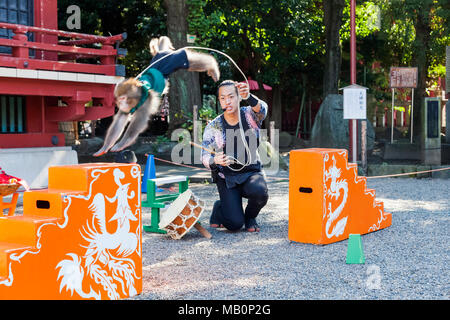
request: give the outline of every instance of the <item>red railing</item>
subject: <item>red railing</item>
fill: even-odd
[[[116,58],[126,53],[122,52],[118,49],[118,44],[127,38],[125,33],[108,37],[49,29],[23,25],[0,22],[0,28],[10,29],[15,35],[10,39],[0,39],[0,46],[12,47],[12,54],[0,54],[0,67],[10,67],[35,70],[45,70],[75,72],[110,75],[116,75]],[[33,41],[29,41],[27,35],[28,32],[34,33],[36,37],[48,38],[41,42]],[[94,58],[98,60],[95,64],[85,63],[77,63],[76,60],[83,58]],[[43,53],[30,58],[29,53],[29,49],[33,49],[37,52],[48,52],[53,54],[46,54],[52,58],[47,58]],[[101,44],[101,48],[92,48],[80,47],[81,45],[96,44]],[[58,37],[69,38],[59,40]],[[41,59],[36,57],[41,55]]]

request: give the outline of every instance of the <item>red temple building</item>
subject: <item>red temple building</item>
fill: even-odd
[[[116,63],[119,54],[126,51],[119,48],[119,43],[125,39],[126,33],[108,37],[64,31],[58,30],[57,11],[57,0],[0,0],[0,148],[20,148],[65,146],[65,136],[58,128],[58,122],[94,120],[110,116],[114,113],[114,99],[113,95],[114,85],[124,77],[124,68]]]
[[[67,145],[65,135],[59,128],[79,121],[100,119],[113,115],[115,109],[113,92],[115,84],[121,80],[125,74],[124,66],[117,64],[117,58],[126,54],[126,50],[119,48],[119,44],[126,38],[126,33],[109,37],[58,30],[58,0],[0,0],[0,167],[8,173],[27,181],[31,188],[45,188],[48,182],[47,175],[48,166],[72,164],[78,163],[77,152]]]

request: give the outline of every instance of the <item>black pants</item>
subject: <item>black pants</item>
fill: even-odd
[[[266,181],[261,173],[256,173],[251,176],[243,183],[231,188],[227,188],[225,179],[218,177],[216,181],[220,198],[220,210],[216,210],[214,213],[216,219],[215,223],[223,224],[228,230],[235,231],[241,229],[243,225],[249,221],[249,219],[256,218],[261,210],[266,204],[268,200],[268,193]],[[248,200],[244,213],[242,202],[242,198],[247,198]]]

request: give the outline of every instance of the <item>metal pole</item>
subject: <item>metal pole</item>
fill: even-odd
[[[353,142],[352,151],[352,162],[356,163],[357,161],[357,121],[356,119],[352,119],[352,138]]]
[[[356,84],[356,30],[355,26],[356,4],[356,0],[351,0],[350,3],[350,69],[351,75],[350,80],[351,84]],[[349,122],[349,138],[350,142],[349,146],[350,152],[348,153],[352,155],[352,159],[349,161],[356,163],[357,161],[357,120],[351,119]]]
[[[197,105],[194,105],[193,108],[193,139],[195,143],[197,143],[199,142],[199,138],[198,133],[199,132],[198,127],[198,109]]]
[[[312,127],[312,123],[311,106],[311,98],[309,98],[309,108],[308,113],[309,119],[308,134],[309,132],[308,140],[310,137]]]
[[[411,108],[410,126],[411,127],[410,142],[412,145],[413,141],[413,123],[414,115],[413,117],[414,107],[414,88],[412,88]]]
[[[361,125],[361,156],[362,168],[365,175],[367,173],[366,168],[367,170],[367,155],[366,150],[367,144],[366,140],[367,132],[367,120],[362,120]]]
[[[393,143],[393,139],[394,125],[394,103],[395,95],[394,88],[392,88],[392,99],[391,116],[391,144]]]
[[[275,141],[275,121],[270,121],[269,125],[270,129],[270,134],[269,132],[270,138],[270,143],[272,146],[273,148]]]
[[[306,89],[304,89],[303,92],[299,114],[297,122],[295,137],[298,138],[299,130],[301,121],[301,117],[303,112],[304,105],[305,103]],[[305,128],[302,129],[305,131]]]
[[[198,107],[197,105],[193,105],[193,139],[194,143],[198,144],[199,142],[201,145],[201,141],[199,138],[199,132],[201,132],[201,122],[199,122],[198,117]],[[191,158],[188,160],[192,163],[196,163],[196,160],[201,158],[201,150],[197,148],[194,148],[193,153],[193,157],[195,158]]]

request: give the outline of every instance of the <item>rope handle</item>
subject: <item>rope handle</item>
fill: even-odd
[[[450,170],[450,166],[445,168],[433,169],[431,170],[419,171],[404,173],[386,175],[374,176],[370,176],[364,177],[367,179],[373,179],[384,178],[400,176],[410,175],[415,174],[419,174],[432,172]],[[190,168],[203,170],[208,172],[211,171],[205,168],[201,168],[177,163],[171,161],[158,158],[154,157],[155,160],[159,160],[160,161],[169,163]],[[278,180],[276,179],[283,180],[288,180],[288,178],[279,178],[273,177],[273,179]],[[214,152],[207,149],[205,149],[209,152]]]

